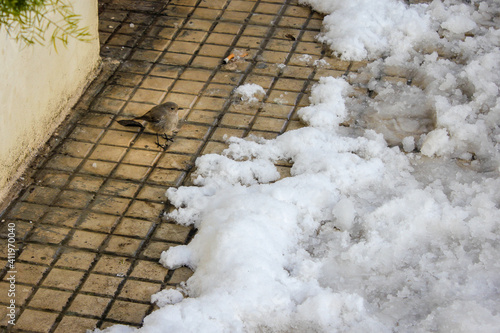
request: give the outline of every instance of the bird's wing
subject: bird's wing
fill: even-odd
[[[139,117],[133,119],[141,120],[145,120],[149,122],[158,122],[161,120],[165,113],[165,111],[162,105],[158,105],[149,110],[147,113]]]

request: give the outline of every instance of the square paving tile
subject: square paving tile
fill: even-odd
[[[33,290],[33,287],[29,286],[22,285],[16,284],[15,299],[17,307],[24,305],[25,301],[31,294]],[[2,281],[0,284],[0,302],[7,304],[9,304],[11,297],[9,297],[9,291],[11,288],[10,282],[6,282]],[[141,272],[140,268],[138,271]],[[150,271],[153,272],[153,270]]]
[[[119,69],[124,72],[139,74],[145,74],[151,69],[152,65],[152,63],[146,62],[144,61],[128,60],[122,63]],[[123,96],[125,99],[130,96],[131,92],[132,94],[132,89],[124,91],[127,93]]]
[[[240,138],[244,136],[245,131],[241,129],[226,128],[220,127],[214,131],[214,132],[211,138],[213,140],[224,141],[230,138],[231,137],[236,137]]]
[[[211,20],[194,19],[190,19],[185,26],[186,29],[197,30],[206,31],[210,30],[211,26],[213,25],[213,21]]]
[[[247,128],[252,120],[253,118],[252,116],[248,115],[244,115],[232,113],[228,113],[223,116],[223,117],[221,121],[221,125],[229,127],[242,128]]]
[[[187,281],[187,279],[193,275],[193,271],[190,269],[186,267],[180,267],[175,270],[172,276],[168,282],[169,284],[176,285],[182,282]]]
[[[97,112],[110,113],[117,114],[123,106],[126,103],[122,100],[119,100],[106,98],[102,97],[104,98],[99,98],[95,100],[92,106],[92,110],[96,111]],[[130,88],[126,91],[130,92]]]
[[[198,97],[194,94],[180,93],[169,92],[169,93],[166,100],[173,101],[175,101],[179,106],[180,107],[185,109],[189,109]],[[182,114],[182,111],[180,111],[179,114]]]
[[[117,72],[113,77],[114,82],[121,85],[134,87],[140,83],[143,77],[142,75],[130,73]]]
[[[105,239],[107,235],[100,233],[92,232],[80,230],[76,230],[70,239],[68,243],[69,246],[79,248],[90,249],[97,250]]]
[[[36,186],[31,188],[24,198],[25,201],[43,205],[47,205],[51,203],[56,197],[59,194],[60,190],[56,188],[53,188],[41,186]]]
[[[255,10],[255,12],[260,13],[272,14],[274,15],[275,14],[281,9],[282,5],[278,4],[264,3],[260,3]]]
[[[125,164],[120,164],[114,172],[113,177],[126,180],[141,181],[146,177],[150,170],[149,167],[133,165]]]
[[[210,140],[204,148],[201,154],[203,155],[210,154],[221,154],[227,147],[228,149],[228,145],[222,142],[211,141]]]
[[[185,176],[185,172],[178,170],[164,169],[160,168],[156,168],[151,174],[148,179],[148,182],[158,185],[169,186],[175,186],[179,184],[183,180],[181,179]]]
[[[81,213],[81,210],[63,208],[53,207],[47,213],[41,221],[42,223],[55,225],[71,227],[75,225]]]
[[[91,206],[91,210],[101,213],[117,215],[121,215],[127,208],[130,202],[130,199],[111,196],[103,195],[98,195]]]
[[[46,225],[37,227],[28,239],[31,241],[35,241],[46,244],[60,244],[67,236],[72,229],[62,227]]]
[[[276,89],[278,89],[282,91],[286,91],[291,92],[289,91],[299,92],[303,90],[304,86],[304,81],[302,80],[286,78],[279,78],[276,83],[275,88]]]
[[[235,87],[227,84],[219,84],[213,83],[209,85],[208,85],[206,90],[204,91],[204,95],[209,96],[220,97],[225,98],[229,98]]]
[[[137,102],[131,101],[125,106],[121,115],[127,118],[132,117],[140,116],[144,114],[156,105],[152,103],[147,103]],[[139,132],[139,129],[135,127],[125,127],[116,123],[112,123],[112,127],[122,131]]]
[[[114,99],[127,100],[133,92],[133,89],[129,87],[125,87],[117,85],[110,85],[103,90],[102,96],[108,99]]]
[[[268,89],[271,85],[273,81],[273,79],[272,77],[254,74],[248,76],[245,83],[251,83],[259,85],[263,87],[264,89]]]
[[[129,236],[134,236],[144,238],[148,234],[150,230],[153,225],[153,222],[138,219],[128,218],[124,218],[119,224],[115,230],[114,233],[118,235]]]
[[[292,28],[299,29],[305,25],[306,23],[306,18],[298,17],[283,16],[280,21],[279,20],[278,26],[283,27],[288,27]]]
[[[244,21],[249,17],[249,13],[241,11],[231,11],[227,10],[222,14],[221,19],[222,21],[235,22],[240,22]]]
[[[157,166],[162,168],[171,169],[185,170],[189,168],[192,164],[193,157],[190,155],[170,153],[165,153],[161,158]]]
[[[174,242],[185,243],[187,239],[189,233],[191,232],[191,228],[189,227],[179,225],[170,223],[163,223],[158,226],[153,236],[154,238],[169,242]]]
[[[19,202],[9,214],[8,217],[16,219],[21,219],[28,220],[32,221],[37,220],[45,214],[49,207],[42,205],[34,204],[23,202]]]
[[[148,219],[153,220],[159,217],[160,213],[163,211],[164,205],[161,203],[152,202],[137,200],[135,200],[132,204],[125,215],[138,218]]]
[[[85,270],[89,269],[96,257],[95,253],[73,249],[67,248],[62,251],[62,252],[59,258],[55,264],[55,266],[65,268]]]
[[[100,317],[103,313],[107,306],[111,300],[110,298],[101,297],[92,295],[78,294],[69,307],[68,312],[81,315],[86,315]]]
[[[118,297],[123,298],[144,302],[150,302],[152,294],[159,292],[161,289],[161,283],[143,282],[145,281],[128,280],[125,284]]]
[[[203,141],[190,139],[177,138],[167,149],[167,152],[172,153],[173,153],[196,154],[199,150],[203,144]]]
[[[140,199],[150,201],[158,202],[163,204],[166,200],[165,192],[165,188],[163,186],[149,185],[144,185],[140,192],[138,194],[136,199]]]
[[[84,142],[76,141],[68,141],[63,144],[63,145],[60,150],[61,154],[66,154],[70,156],[75,157],[84,158],[90,151],[93,147],[93,144]]]
[[[61,155],[59,154],[54,156],[47,162],[46,166],[47,168],[72,172],[76,170],[78,166],[82,163],[83,159],[69,156]]]
[[[81,291],[95,294],[102,295],[113,296],[117,290],[123,279],[122,277],[113,276],[91,273],[86,280],[83,285]]]
[[[213,111],[201,110],[194,110],[189,113],[187,120],[194,123],[199,123],[206,124],[210,125],[215,124],[216,121],[218,116],[218,113]]]
[[[262,116],[267,117],[279,118],[284,119],[288,119],[294,109],[293,106],[280,104],[269,103],[265,103],[262,107],[261,114]]]
[[[285,120],[283,119],[274,118],[262,117],[257,117],[255,122],[251,130],[266,131],[281,132],[285,124]]]
[[[114,320],[110,321],[104,320],[100,326],[99,328],[102,330],[109,328],[113,326],[116,326],[116,321]],[[138,328],[140,328],[141,325],[140,324],[136,324],[128,323],[127,326]]]
[[[80,191],[65,190],[60,194],[58,199],[55,203],[56,206],[67,208],[82,209],[86,207],[89,202],[90,202],[94,195],[91,193]]]
[[[97,175],[102,176],[108,176],[113,170],[116,166],[116,163],[109,162],[96,160],[87,160],[83,165],[81,170],[80,171],[81,173]]]
[[[109,161],[114,162],[118,162],[122,158],[126,151],[125,147],[112,146],[108,145],[98,145],[91,155],[90,156],[91,159]]]
[[[140,60],[145,61],[154,62],[160,57],[161,53],[161,52],[156,51],[152,50],[143,50],[139,49],[139,50],[134,51],[131,56],[131,59],[136,60]]]
[[[195,107],[198,109],[208,110],[221,111],[226,101],[225,99],[212,97],[208,97],[204,96],[199,99]]]
[[[72,294],[71,292],[55,290],[43,288],[39,288],[27,306],[33,307],[38,309],[47,310],[61,311],[66,304]]]
[[[113,305],[108,313],[107,318],[120,321],[121,322],[140,324],[148,309],[150,305],[117,300]]]
[[[206,138],[209,132],[210,128],[210,127],[202,125],[190,124],[184,124],[180,129],[177,135],[177,136],[181,137],[185,137],[194,139],[198,139],[202,140]]]
[[[43,275],[48,268],[47,266],[36,265],[34,264],[16,262],[16,269],[17,273],[15,277],[16,277],[16,282],[32,285],[37,284],[41,279]],[[3,281],[7,281],[7,279],[11,274],[6,274],[3,279]]]
[[[166,54],[160,59],[160,63],[162,64],[183,66],[188,64],[192,57],[192,54],[181,53],[177,53],[173,52],[171,47],[169,47],[170,52]],[[155,75],[160,75],[156,73],[155,73]],[[192,44],[196,44],[194,43],[189,43]],[[183,42],[186,43],[188,42]]]
[[[56,319],[58,315],[57,313],[49,312],[27,309],[22,314],[16,321],[16,329],[22,330],[26,330],[32,332],[49,332]]]
[[[174,81],[173,79],[154,76],[149,76],[143,81],[141,85],[143,88],[156,90],[167,91],[172,85]]]
[[[221,33],[226,33],[231,32],[238,33],[243,26],[241,23],[225,22],[219,22],[215,27],[212,32]]]
[[[228,6],[227,9],[227,10],[234,11],[238,11],[247,12],[251,11],[254,6],[254,3],[245,1],[231,1]]]
[[[48,246],[40,244],[31,243],[24,247],[21,254],[18,258],[19,260],[48,265],[54,260],[56,253],[58,249],[57,247]]]
[[[155,64],[152,70],[151,71],[151,75],[170,78],[177,78],[182,68],[179,66],[177,66],[169,64],[165,65],[159,64]]]
[[[116,276],[126,274],[128,270],[131,265],[131,259],[126,257],[107,255],[103,255],[99,260],[94,268],[95,272],[112,274]]]
[[[92,192],[97,192],[101,186],[104,181],[104,179],[100,177],[97,177],[85,175],[76,175],[71,181],[68,186],[68,188],[74,190],[78,190]]]
[[[95,128],[87,126],[81,126],[81,125],[76,127],[74,131],[71,133],[70,138],[80,141],[95,142],[100,138],[104,131],[100,128]]]
[[[211,44],[226,45],[228,46],[232,44],[235,38],[235,36],[231,34],[218,33],[212,32],[208,37],[206,41],[207,44]]]
[[[292,106],[295,105],[298,97],[298,93],[294,92],[284,91],[278,90],[274,90],[269,94],[269,98],[268,100],[273,103],[281,105],[288,105]]]
[[[218,71],[214,76],[212,80],[212,82],[223,84],[227,84],[236,85],[241,81],[242,75],[237,73],[226,72]]]
[[[88,331],[86,330],[91,330],[95,328],[98,321],[94,319],[65,315],[61,321],[58,325],[54,333],[65,333],[69,332],[76,333],[84,333]]]
[[[84,229],[89,229],[94,231],[105,232],[110,232],[111,230],[117,222],[119,218],[118,216],[114,215],[95,213],[91,212],[86,216],[78,226],[79,228]]]
[[[102,144],[112,145],[119,146],[123,146],[128,147],[135,138],[136,137],[136,133],[130,132],[118,131],[108,130],[103,137],[100,142]]]
[[[142,252],[142,256],[146,258],[155,260],[159,260],[162,252],[167,251],[170,246],[175,246],[179,244],[177,244],[164,242],[165,241],[152,241],[147,244],[145,248]]]
[[[131,277],[132,277],[163,282],[166,277],[168,270],[157,262],[146,261],[144,260],[139,260],[131,273]]]
[[[5,222],[9,223],[13,223],[15,224],[16,232],[16,239],[17,241],[21,241],[25,240],[25,238],[38,224],[34,223],[31,221],[27,221],[5,220]],[[2,243],[5,247],[3,248],[7,249],[7,239],[8,235],[10,232],[9,231],[4,229],[2,233],[0,233],[4,238],[2,239]],[[7,250],[2,254],[0,256],[6,259],[7,255]]]
[[[125,180],[109,179],[103,186],[100,193],[113,196],[118,196],[132,198],[139,188],[141,186],[138,183]]]
[[[144,102],[157,104],[161,103],[161,102],[165,96],[165,92],[159,90],[145,89],[138,89],[135,93],[131,100],[137,102]]]
[[[194,42],[180,41],[175,41],[170,44],[169,51],[177,53],[186,54],[193,54],[197,49],[199,45],[199,44]]]
[[[43,282],[42,285],[46,287],[52,287],[60,289],[73,290],[79,285],[84,275],[84,272],[68,270],[67,269],[53,268],[49,273]]]
[[[128,237],[118,236],[111,236],[108,241],[105,247],[104,246],[104,251],[113,253],[119,255],[123,255],[134,256],[139,249],[142,243],[142,240]]]

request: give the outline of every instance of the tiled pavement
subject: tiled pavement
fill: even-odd
[[[8,260],[9,226],[15,228],[15,274],[7,265],[0,273],[0,299],[1,329],[14,332],[84,332],[95,327],[104,328],[117,323],[139,327],[144,316],[151,312],[150,295],[164,288],[175,286],[189,277],[192,272],[186,268],[169,271],[158,264],[159,254],[170,246],[188,242],[195,231],[160,218],[166,207],[164,193],[169,186],[190,185],[190,175],[197,155],[223,151],[225,135],[243,137],[251,135],[273,138],[287,130],[301,126],[295,115],[298,108],[307,104],[310,87],[323,75],[340,76],[360,68],[363,64],[342,61],[330,56],[314,38],[321,28],[321,16],[297,4],[297,0],[176,0],[172,1],[134,0],[103,0],[99,3],[102,56],[106,59],[103,72],[74,108],[74,114],[50,141],[52,149],[36,166],[31,183],[0,217],[1,245],[0,257],[5,264]],[[167,100],[174,101],[184,108],[182,115],[184,122],[173,144],[164,152],[156,147],[154,134],[122,127],[115,121],[124,117],[140,115],[153,106]],[[234,87],[247,83],[257,83],[266,90],[263,104],[245,108],[233,94]],[[7,325],[10,300],[15,299],[16,326]],[[235,51],[248,54],[237,61],[224,64],[221,60]],[[10,275],[15,275],[15,297],[9,297]],[[279,168],[286,177],[289,166],[283,163]]]

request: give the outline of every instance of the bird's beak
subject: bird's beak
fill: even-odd
[[[184,108],[180,107],[178,107],[178,110],[184,110]]]

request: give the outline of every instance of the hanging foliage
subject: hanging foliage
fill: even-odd
[[[90,35],[88,31],[88,27],[79,27],[80,16],[75,14],[71,5],[65,0],[0,0],[0,27],[4,28],[9,36],[26,45],[30,45],[36,43],[46,45],[48,39],[55,49],[58,42],[62,42],[63,45],[67,45],[69,38],[75,38],[79,40],[86,41],[90,40]],[[50,39],[46,38],[49,34]]]

